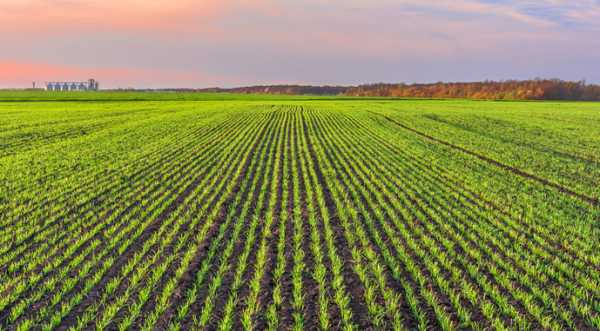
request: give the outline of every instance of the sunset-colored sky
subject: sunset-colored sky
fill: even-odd
[[[313,84],[353,84],[375,82],[417,82],[522,79],[539,77],[600,82],[600,0],[309,0],[0,0],[0,88],[30,86],[32,81],[99,79],[103,87],[202,87],[286,83]]]

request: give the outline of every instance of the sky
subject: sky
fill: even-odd
[[[600,83],[600,0],[256,0],[0,0],[0,88],[31,86],[32,82],[97,79],[103,88],[226,87],[262,84],[284,84],[347,85],[382,82],[425,82],[555,78]]]

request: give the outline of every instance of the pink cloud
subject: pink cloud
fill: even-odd
[[[199,73],[195,72],[153,69],[111,68],[91,68],[76,66],[47,64],[43,63],[29,63],[14,61],[0,61],[0,87],[24,87],[31,86],[31,82],[36,81],[39,85],[46,81],[64,80],[69,81],[81,81],[94,78],[105,84],[104,87],[125,87],[136,86],[159,87],[152,84],[159,81],[162,87],[178,87],[196,84],[203,86],[220,83],[224,84],[231,83],[237,79],[231,77]]]
[[[130,32],[150,30],[158,32],[165,31],[183,31],[192,27],[196,29],[202,26],[204,21],[220,15],[230,7],[229,2],[186,0],[104,0],[71,1],[17,0],[3,0],[0,4],[0,32],[18,31],[22,33],[29,32],[39,33],[66,32],[78,33],[88,31],[121,31]]]
[[[85,79],[91,76],[106,82],[103,86],[130,86],[143,87],[153,83],[163,86],[213,86],[297,79],[334,82],[356,76],[355,80],[384,80],[405,68],[422,67],[424,72],[437,63],[470,63],[453,75],[458,77],[472,71],[471,63],[490,63],[499,62],[532,64],[534,60],[554,58],[574,63],[585,53],[585,58],[595,56],[599,49],[594,29],[566,28],[544,16],[531,14],[513,1],[448,0],[430,1],[408,0],[309,0],[287,1],[265,0],[0,0],[0,42],[2,46],[0,85],[30,86],[30,80]],[[572,20],[591,21],[600,14],[595,11],[583,11],[578,8],[570,14]],[[543,0],[546,7],[559,1]],[[584,67],[583,76],[588,77],[590,69]],[[220,75],[205,75],[206,71]],[[515,75],[513,70],[505,75]]]

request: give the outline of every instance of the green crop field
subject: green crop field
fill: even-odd
[[[600,104],[567,102],[493,102],[454,100],[412,100],[157,93],[89,93],[57,94],[2,92],[0,96],[0,329],[223,330],[253,329],[436,330],[600,330]]]

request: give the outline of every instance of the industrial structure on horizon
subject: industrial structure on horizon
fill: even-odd
[[[46,90],[49,91],[97,91],[99,88],[99,83],[94,79],[90,79],[85,82],[46,82]]]

